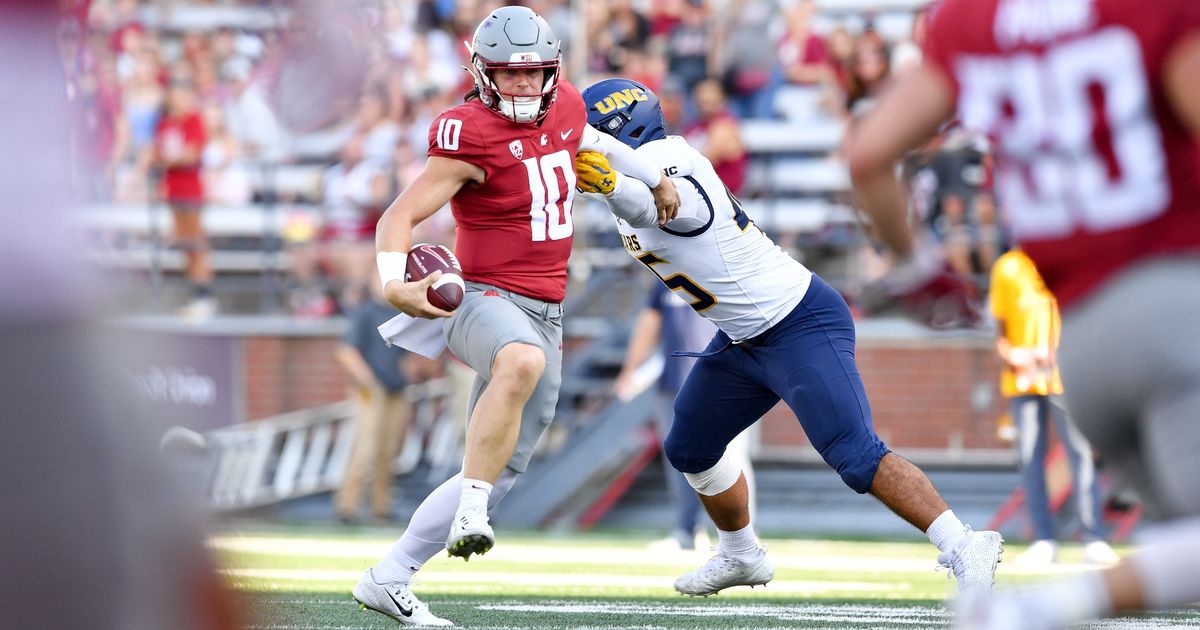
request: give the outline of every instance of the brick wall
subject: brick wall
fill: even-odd
[[[996,421],[1004,412],[1004,400],[997,392],[1000,364],[994,353],[991,338],[973,337],[968,339],[942,340],[879,339],[860,341],[857,350],[858,363],[870,401],[877,431],[889,446],[898,449],[1008,449],[996,439]],[[770,412],[760,428],[760,443],[765,451],[779,456],[800,451],[810,452],[806,439],[790,409],[781,404]]]
[[[871,402],[876,428],[888,445],[898,449],[1007,449],[995,439],[996,420],[1004,411],[1004,401],[996,392],[999,366],[989,336],[957,339],[918,338],[878,339],[859,339],[858,361]],[[337,337],[279,337],[255,336],[243,338],[241,360],[244,367],[245,418],[252,420],[344,399],[347,380],[334,357]],[[760,427],[759,440],[763,453],[783,457],[814,455],[789,408],[781,405],[770,411]]]
[[[347,380],[334,355],[339,339],[335,337],[245,337],[241,343],[241,360],[243,368],[245,416],[248,420],[256,420],[286,412],[320,405],[345,399]]]

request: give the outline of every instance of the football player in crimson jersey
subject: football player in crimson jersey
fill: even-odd
[[[653,189],[663,223],[672,217],[680,201],[673,185],[654,165],[620,143],[587,127],[582,100],[574,86],[560,79],[559,42],[544,19],[526,7],[512,6],[492,11],[475,30],[470,68],[476,86],[465,103],[445,112],[430,126],[428,160],[423,171],[387,210],[376,228],[379,269],[388,301],[407,315],[430,318],[446,317],[445,336],[451,351],[478,372],[471,394],[463,471],[434,490],[418,507],[404,533],[386,557],[366,572],[353,592],[358,603],[409,625],[449,625],[412,594],[409,581],[425,562],[443,548],[460,557],[487,552],[495,542],[486,512],[498,503],[527,465],[535,443],[552,419],[561,377],[562,333],[561,322],[573,228],[571,213],[575,191],[574,155],[581,148],[604,152]],[[406,254],[411,247],[411,229],[449,202],[457,225],[455,250],[467,284],[463,304],[452,314],[433,307],[426,299],[426,289],[440,274],[414,282],[404,282]]]
[[[1125,610],[1168,607],[1200,600],[1200,494],[1195,484],[1200,475],[1200,226],[1200,81],[1200,4],[1192,0],[1161,0],[1150,5],[1133,0],[947,0],[933,13],[924,66],[902,76],[850,140],[847,153],[856,190],[882,237],[900,257],[913,256],[913,242],[891,165],[957,111],[964,125],[992,135],[999,155],[996,184],[1014,236],[1040,270],[1062,308],[1061,374],[1068,387],[1067,404],[1080,427],[1104,459],[1138,489],[1149,511],[1171,522],[1141,554],[1104,572],[1088,574],[1028,592],[960,602],[960,625],[975,628],[1055,628]]]

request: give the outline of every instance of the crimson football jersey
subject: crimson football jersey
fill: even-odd
[[[962,123],[991,136],[999,157],[994,180],[1014,235],[1065,308],[1081,299],[1116,272],[1143,258],[1200,249],[1200,156],[1193,138],[1169,106],[1162,78],[1165,62],[1174,45],[1200,28],[1200,1],[1184,0],[946,0],[931,17],[926,46],[926,58],[952,82]]]
[[[485,283],[548,302],[561,302],[565,297],[568,261],[573,239],[572,209],[575,190],[574,160],[586,123],[586,113],[580,93],[569,82],[559,81],[557,97],[541,124],[517,123],[500,116],[475,99],[444,112],[430,127],[428,154],[467,162],[485,170],[485,183],[465,186],[450,200],[457,226],[455,251],[467,280]]]

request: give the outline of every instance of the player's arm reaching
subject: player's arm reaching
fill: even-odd
[[[645,184],[652,195],[653,204],[657,211],[656,222],[660,227],[675,218],[680,208],[681,202],[679,194],[672,180],[660,172],[657,165],[628,146],[614,138],[602,133],[589,125],[585,127],[579,150],[580,155],[586,152],[596,152],[602,154],[619,171]]]
[[[430,156],[422,172],[385,211],[378,223],[376,233],[377,262],[386,298],[397,309],[412,316],[425,318],[448,317],[453,313],[434,307],[427,299],[427,288],[442,275],[437,271],[418,282],[404,282],[408,251],[411,247],[411,232],[414,227],[438,211],[465,185],[483,183],[485,176],[483,168],[462,161],[438,156]]]
[[[708,217],[700,217],[700,210],[706,207],[695,188],[689,184],[677,189],[680,201],[678,211],[673,218],[665,220],[656,205],[655,195],[643,181],[624,174],[612,165],[607,157],[595,151],[581,151],[575,158],[576,186],[584,193],[602,195],[613,214],[636,228],[668,227],[674,230],[689,231],[703,225]],[[662,180],[670,180],[664,175]]]
[[[908,152],[934,135],[941,124],[952,116],[955,107],[952,88],[948,80],[936,70],[927,65],[902,74],[882,98],[878,106],[855,126],[847,143],[846,155],[858,202],[871,218],[877,237],[902,259],[907,259],[913,254],[914,244],[905,199],[894,171],[894,165]]]

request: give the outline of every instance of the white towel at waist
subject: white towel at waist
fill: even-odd
[[[431,359],[436,359],[446,346],[443,331],[443,322],[442,318],[435,319],[417,318],[401,313],[380,325],[378,329],[380,335],[389,346],[396,345],[407,350]]]

